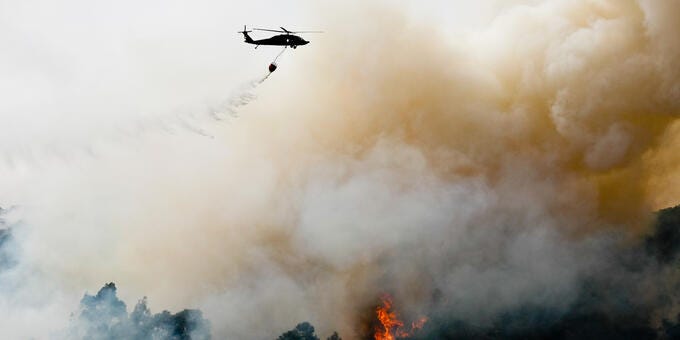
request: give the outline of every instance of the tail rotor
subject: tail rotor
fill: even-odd
[[[252,30],[247,30],[246,25],[244,25],[244,30],[242,31],[236,32],[242,34],[246,34],[252,32]]]
[[[244,30],[242,31],[236,32],[244,35],[245,41],[247,43],[254,43],[253,39],[247,34],[253,31],[251,30],[247,30],[247,28],[245,24],[244,26]]]

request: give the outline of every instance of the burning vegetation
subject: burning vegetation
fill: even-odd
[[[376,308],[376,315],[381,325],[375,330],[374,339],[377,340],[392,340],[409,337],[414,334],[417,330],[421,329],[427,321],[427,317],[421,317],[417,320],[412,322],[409,327],[405,327],[404,322],[400,320],[397,312],[393,310],[392,296],[386,294],[381,298],[382,304]]]

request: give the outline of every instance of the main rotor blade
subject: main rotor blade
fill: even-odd
[[[287,32],[279,30],[263,29],[257,28],[253,28],[253,30],[263,31],[274,32],[281,33],[285,33]]]
[[[291,34],[310,33],[324,33],[324,31],[298,31],[280,30],[265,29],[257,28],[253,28],[252,30],[264,31],[271,32],[282,33]]]

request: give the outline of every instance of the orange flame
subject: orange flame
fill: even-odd
[[[397,313],[391,310],[392,308],[392,298],[386,294],[381,299],[382,301],[382,305],[376,308],[376,313],[377,317],[380,322],[382,327],[378,327],[375,332],[374,337],[375,340],[394,340],[398,338],[404,338],[412,335],[414,331],[421,329],[428,320],[426,317],[422,317],[412,323],[409,329],[405,329],[403,321],[399,320]]]

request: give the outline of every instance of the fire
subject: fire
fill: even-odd
[[[392,311],[392,298],[386,294],[381,298],[382,302],[382,305],[376,308],[376,315],[382,326],[376,329],[374,336],[374,340],[394,340],[398,338],[403,338],[411,336],[415,330],[421,329],[428,320],[426,317],[422,317],[415,321],[406,329],[403,321],[399,320],[398,315],[395,311]]]

